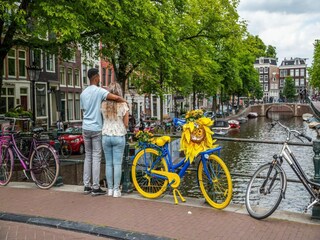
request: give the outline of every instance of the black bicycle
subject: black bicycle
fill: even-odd
[[[276,210],[285,194],[287,185],[287,177],[284,170],[281,166],[284,160],[288,163],[303,185],[309,193],[311,197],[310,202],[306,207],[305,212],[314,205],[319,203],[320,191],[320,184],[308,179],[307,177],[293,153],[290,149],[288,143],[292,136],[302,141],[302,138],[306,138],[311,143],[312,139],[299,131],[290,129],[278,121],[272,123],[272,127],[278,124],[285,129],[287,136],[279,155],[275,154],[272,161],[259,167],[252,177],[247,187],[245,202],[248,213],[255,219],[263,219],[271,215]]]

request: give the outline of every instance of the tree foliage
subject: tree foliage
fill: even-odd
[[[308,69],[310,82],[310,85],[316,88],[320,89],[320,41],[318,40],[316,40],[314,44],[314,50],[312,66]]]
[[[286,97],[287,100],[292,101],[295,99],[296,92],[293,78],[290,76],[289,76],[285,78],[285,82],[283,90],[283,96]]]
[[[0,43],[0,87],[2,86],[3,60],[12,46],[24,46],[32,48],[40,48],[46,51],[62,54],[63,57],[68,57],[72,51],[72,46],[81,45],[84,50],[93,52],[111,63],[115,71],[117,80],[121,83],[124,91],[126,82],[129,78],[136,86],[140,93],[152,93],[162,97],[165,91],[177,95],[186,95],[194,93],[204,96],[213,96],[223,89],[225,94],[245,94],[259,92],[259,84],[257,74],[253,67],[255,58],[269,54],[274,54],[276,49],[271,46],[266,47],[259,37],[248,34],[245,22],[241,22],[237,12],[238,0],[167,0],[163,1],[133,0],[114,1],[108,0],[80,0],[76,1],[64,0],[45,0],[39,1],[21,0],[19,1],[2,1],[0,8],[0,33],[3,39]],[[101,48],[91,49],[97,42],[101,42]]]

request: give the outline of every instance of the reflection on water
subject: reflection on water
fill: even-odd
[[[222,147],[221,157],[227,165],[232,174],[237,174],[252,175],[259,166],[270,161],[273,155],[280,152],[282,145],[271,144],[249,143],[225,141],[218,142]],[[271,141],[284,141],[286,137],[284,129],[277,125],[270,130],[270,124],[274,118],[279,120],[289,127],[304,132],[309,136],[316,140],[316,132],[308,127],[307,123],[303,122],[302,117],[294,117],[272,113],[272,119],[262,117],[251,119],[246,123],[242,124],[240,130],[231,131],[228,136],[229,137]],[[304,188],[302,184],[290,182],[289,181],[286,194],[278,209],[283,209],[292,211],[301,212],[309,202],[309,194]],[[312,147],[298,146],[292,146],[291,148],[309,178],[314,177],[314,171],[313,158],[314,154]],[[245,192],[249,178],[232,175],[234,191],[232,202],[238,204],[244,204]],[[198,188],[195,174],[191,174],[183,179],[182,183],[187,191],[186,195],[193,196],[202,197]],[[286,162],[283,166],[286,172],[288,179],[298,179]],[[293,141],[300,141],[296,139]]]

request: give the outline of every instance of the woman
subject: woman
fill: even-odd
[[[107,100],[102,103],[101,108],[102,113],[104,120],[102,132],[102,143],[105,156],[106,164],[106,176],[108,188],[108,196],[119,197],[121,196],[120,183],[122,171],[122,164],[123,156],[125,145],[125,134],[126,136],[129,120],[129,109],[126,103],[121,103]],[[122,97],[122,91],[121,86],[117,83],[111,83],[108,88],[109,92]]]

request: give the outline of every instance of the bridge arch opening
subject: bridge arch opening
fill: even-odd
[[[286,105],[272,105],[266,109],[265,112],[265,116],[268,118],[273,118],[281,116],[281,117],[290,118],[294,116],[294,111],[290,106]]]

